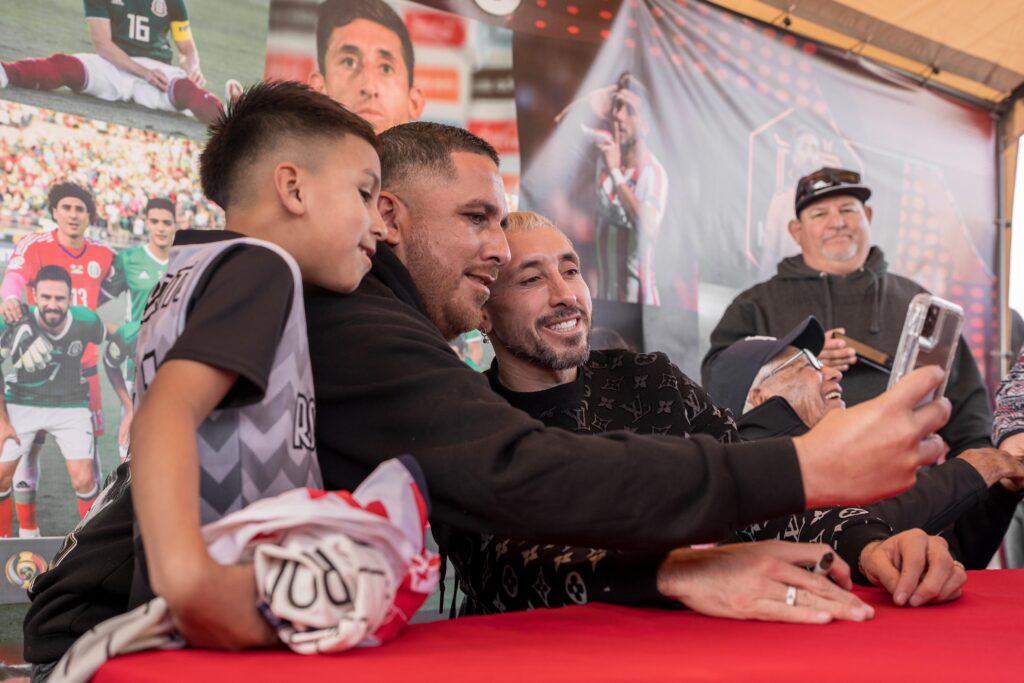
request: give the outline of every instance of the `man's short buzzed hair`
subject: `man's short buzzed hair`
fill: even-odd
[[[37,273],[33,284],[33,288],[43,281],[56,281],[65,283],[70,291],[72,286],[71,277],[67,270],[59,265],[52,264],[41,267]]]
[[[291,81],[260,82],[250,87],[210,126],[208,142],[200,157],[201,184],[205,195],[226,210],[234,199],[238,185],[248,169],[266,153],[285,141],[299,139],[309,141],[309,150],[317,149],[316,141],[341,138],[347,135],[356,135],[377,149],[377,138],[370,124],[326,95],[316,92],[306,85]]]
[[[387,189],[393,187],[412,173],[425,171],[453,179],[457,173],[451,157],[454,152],[465,152],[487,156],[498,166],[500,159],[494,148],[483,139],[462,128],[431,122],[411,122],[395,126],[383,132],[378,138],[382,177],[382,188]]]
[[[411,39],[405,24],[392,7],[382,0],[326,0],[318,8],[316,31],[318,65],[321,74],[325,74],[325,57],[333,31],[337,28],[345,26],[359,18],[379,24],[397,35],[402,45],[402,53],[408,76],[408,85],[412,87],[415,58]]]
[[[143,214],[147,216],[151,210],[157,210],[162,209],[170,212],[172,216],[176,216],[176,206],[170,199],[162,197],[154,197],[149,199],[145,208]]]
[[[54,184],[49,191],[48,200],[48,206],[52,214],[55,209],[61,200],[70,197],[78,199],[84,203],[88,213],[90,223],[95,223],[97,216],[95,202],[89,190],[82,186],[73,182],[68,181]]]

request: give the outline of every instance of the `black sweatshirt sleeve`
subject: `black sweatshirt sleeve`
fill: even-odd
[[[945,427],[938,432],[950,447],[950,459],[970,448],[991,447],[990,439],[993,421],[993,414],[987,391],[976,363],[965,340],[961,337],[958,344],[957,354],[952,365],[945,395],[952,404],[951,416]]]
[[[457,528],[544,543],[649,550],[717,540],[746,523],[802,510],[804,498],[799,465],[791,439],[724,445],[711,438],[642,437],[626,433],[582,437],[557,429],[548,429],[494,394],[485,378],[462,364],[425,316],[378,284],[346,297],[315,289],[307,295],[307,316],[318,406],[318,449],[325,482],[329,487],[352,487],[383,459],[410,452],[422,465],[434,503],[434,520]]]
[[[972,509],[988,497],[988,490],[982,477],[968,462],[953,458],[939,466],[919,471],[915,485],[904,493],[867,506],[868,511],[888,522],[896,533],[915,528],[920,528],[930,535],[938,534],[968,510]]]

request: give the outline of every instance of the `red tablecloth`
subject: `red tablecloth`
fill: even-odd
[[[331,656],[300,656],[281,651],[235,654],[195,651],[145,653],[119,658],[106,664],[94,679],[98,683],[206,681],[444,681],[546,681],[596,683],[607,681],[767,681],[800,680],[819,682],[892,680],[931,683],[942,681],[1024,681],[1024,570],[971,572],[963,597],[952,604],[912,608],[894,608],[881,590],[858,591],[877,608],[874,620],[866,623],[836,622],[825,627],[736,621],[710,618],[688,612],[633,609],[596,605],[411,625],[398,639],[379,648],[365,648]]]

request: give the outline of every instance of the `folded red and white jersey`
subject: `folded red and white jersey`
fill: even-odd
[[[396,636],[438,583],[440,563],[438,556],[424,548],[428,508],[414,477],[398,459],[383,462],[353,493],[298,489],[262,500],[202,528],[211,556],[222,564],[254,562],[261,611],[287,646],[300,654],[340,652],[357,646],[377,645]],[[180,648],[186,645],[174,630],[166,602],[160,597],[129,612],[105,621],[79,638],[58,664],[50,678],[53,683],[87,681],[109,657],[143,650]]]

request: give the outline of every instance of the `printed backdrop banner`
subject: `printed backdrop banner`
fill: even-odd
[[[508,193],[516,193],[520,179],[512,62],[512,34],[510,30],[405,0],[271,0],[265,74],[267,79],[287,79],[316,84],[316,75],[323,59],[327,93],[358,114],[370,94],[358,92],[360,79],[369,77],[360,59],[371,63],[374,55],[361,54],[360,49],[387,44],[379,35],[379,24],[367,25],[380,17],[379,4],[393,8],[404,25],[414,54],[413,85],[421,94],[424,104],[419,116],[391,120],[392,125],[416,118],[463,127],[491,142],[503,159],[501,169]],[[333,50],[332,58],[317,54],[318,11],[324,6],[336,6],[347,22],[341,29],[351,43],[330,40],[323,51]],[[351,61],[351,87],[331,86],[342,77],[331,74],[347,66],[337,63],[337,51],[343,43],[352,46],[343,58]],[[374,95],[386,107],[387,92],[383,89]],[[365,17],[359,27],[351,17]]]
[[[773,275],[780,259],[799,252],[788,233],[797,178],[824,165],[859,170],[874,192],[872,241],[884,250],[891,269],[964,306],[967,316],[965,335],[984,369],[996,343],[994,128],[989,113],[927,90],[905,79],[709,5],[687,0],[630,0],[619,7],[581,8],[564,25],[537,19],[516,34],[513,51],[522,164],[521,207],[547,214],[575,238],[595,299],[595,324],[612,328],[626,340],[644,348],[665,350],[695,377],[711,331],[725,307],[740,291]],[[622,159],[624,179],[634,188],[637,206],[617,201],[608,167],[615,134],[621,142],[637,141],[635,159]]]

